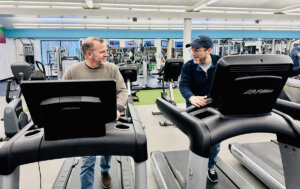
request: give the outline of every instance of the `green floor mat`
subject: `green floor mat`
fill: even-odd
[[[140,90],[137,94],[137,95],[139,98],[139,102],[134,102],[135,105],[144,105],[155,104],[156,99],[161,97],[161,89],[157,90]],[[179,89],[175,89],[173,90],[174,98],[176,103],[185,103],[185,99],[182,96],[179,91]],[[169,95],[169,90],[167,90],[166,91]]]

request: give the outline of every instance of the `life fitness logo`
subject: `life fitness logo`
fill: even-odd
[[[246,91],[242,94],[249,95],[265,94],[268,94],[273,93],[273,89],[250,89]]]

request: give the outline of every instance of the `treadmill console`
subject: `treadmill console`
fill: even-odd
[[[289,75],[289,73],[293,66],[293,63],[290,57],[283,55],[245,55],[241,56],[229,56],[221,58],[218,62],[217,66],[210,91],[210,96],[218,105],[219,110],[223,115],[244,114],[250,114],[267,113],[271,111]]]
[[[104,136],[106,132],[105,128],[105,124],[116,119],[116,85],[114,80],[83,80],[37,81],[30,81],[21,83],[21,88],[34,124],[41,128],[44,128],[45,136],[45,140],[53,140],[84,137],[95,137]]]

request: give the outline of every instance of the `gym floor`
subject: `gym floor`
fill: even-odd
[[[150,153],[157,150],[164,151],[183,150],[188,149],[189,146],[187,137],[176,128],[172,126],[166,127],[161,127],[158,122],[166,119],[160,115],[153,116],[151,111],[159,111],[154,103],[153,105],[137,105],[135,106],[145,127],[145,132],[147,136],[147,139],[149,158],[147,163],[148,189],[156,189],[158,188],[150,166]],[[276,138],[275,134],[257,133],[255,134],[249,134],[231,138],[221,143],[221,151],[219,155],[224,161],[230,165],[256,188],[267,188],[242,166],[231,154],[228,149],[228,144],[231,142],[247,143],[245,142],[258,142],[269,141]],[[20,189],[40,189],[40,180],[38,163],[33,163],[31,164],[21,166],[20,183]],[[42,189],[51,189],[53,184],[60,169],[64,159],[59,159],[57,160],[53,160],[40,162],[41,175],[42,179]],[[3,112],[6,105],[5,97],[0,97],[0,115],[3,116]],[[0,123],[0,137],[5,137],[2,120]],[[184,108],[186,104],[178,104],[179,108]],[[23,106],[26,106],[24,102],[23,100]],[[0,143],[1,147],[3,143]]]

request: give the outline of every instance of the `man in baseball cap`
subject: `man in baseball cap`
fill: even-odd
[[[201,35],[195,38],[194,38],[192,42],[186,45],[187,48],[191,48],[191,52],[194,58],[185,63],[182,69],[181,74],[181,79],[179,83],[179,88],[182,95],[185,98],[187,106],[194,105],[198,107],[206,106],[206,99],[209,92],[216,66],[217,62],[220,58],[220,56],[214,55],[211,54],[213,46],[213,42],[210,37],[205,35]],[[210,148],[210,153],[208,165],[208,179],[212,182],[218,182],[218,175],[215,169],[216,159],[217,155],[220,150],[220,144],[216,144]]]
[[[201,48],[202,47],[209,49],[207,48],[213,48],[213,42],[211,38],[205,35],[201,35],[199,36],[194,39],[193,40],[192,42],[186,45],[187,49],[189,47],[193,47],[197,49]]]

